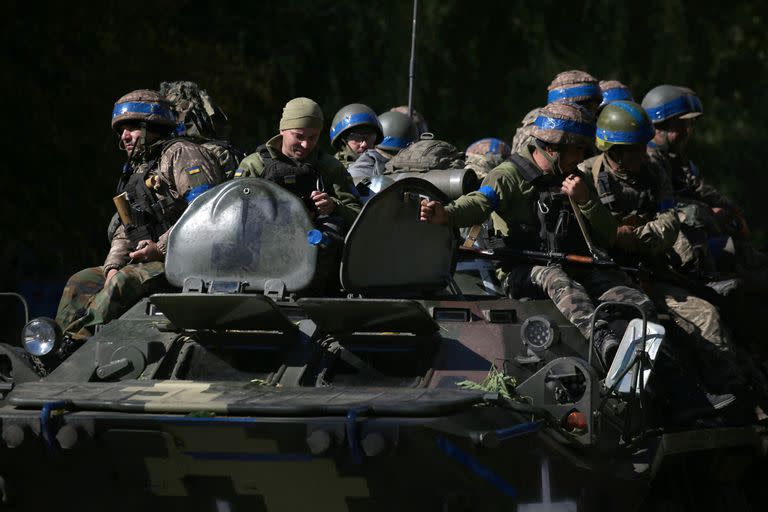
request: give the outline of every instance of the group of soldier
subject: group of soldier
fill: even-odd
[[[420,215],[423,222],[475,229],[481,226],[510,246],[553,254],[580,254],[617,265],[587,265],[517,261],[503,264],[497,274],[506,293],[513,297],[549,297],[593,345],[602,362],[608,366],[619,345],[618,335],[606,321],[591,322],[595,307],[606,300],[637,304],[652,322],[662,313],[669,316],[681,330],[702,342],[702,375],[723,375],[708,368],[721,365],[736,342],[721,314],[734,297],[762,296],[768,288],[768,259],[750,244],[748,226],[738,205],[706,183],[687,153],[695,119],[703,114],[702,102],[692,89],[664,84],[648,91],[641,104],[634,102],[628,87],[614,80],[600,82],[586,72],[574,70],[558,74],[548,87],[548,104],[527,114],[510,145],[496,138],[484,138],[467,148],[465,164],[483,180],[479,188],[449,203],[423,200]],[[127,158],[116,193],[126,195],[137,224],[149,227],[137,235],[116,215],[109,229],[111,248],[103,265],[78,272],[66,285],[56,320],[71,339],[87,339],[95,327],[116,317],[141,298],[167,286],[163,276],[168,233],[189,202],[225,179],[257,176],[274,181],[299,194],[315,218],[334,216],[348,228],[361,210],[361,190],[373,177],[387,174],[387,164],[396,156],[430,135],[423,117],[400,106],[380,115],[364,104],[350,104],[340,109],[330,124],[330,141],[336,153],[332,156],[318,147],[325,120],[320,105],[308,98],[292,98],[284,107],[277,134],[246,157],[226,140],[227,119],[204,92],[191,82],[162,83],[160,91],[137,90],[116,101],[111,120]],[[644,280],[627,274],[620,266],[646,269]],[[723,382],[711,382],[723,392]]]

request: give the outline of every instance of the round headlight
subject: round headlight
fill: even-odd
[[[549,318],[542,316],[532,316],[525,320],[521,327],[521,337],[524,343],[533,351],[538,352],[549,349],[557,340],[559,336],[559,331],[556,324]]]
[[[60,335],[60,329],[56,323],[51,319],[42,317],[33,319],[25,325],[22,331],[22,340],[24,348],[29,354],[36,356],[43,356],[49,353],[58,346]]]

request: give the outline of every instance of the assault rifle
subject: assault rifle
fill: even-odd
[[[587,265],[602,268],[612,268],[624,271],[631,274],[638,274],[645,271],[644,267],[621,266],[610,258],[603,258],[558,252],[548,252],[514,249],[503,247],[490,250],[483,250],[459,246],[464,258],[475,258],[503,262],[511,260],[522,261],[531,261],[545,263],[553,263]]]
[[[678,286],[699,297],[717,306],[722,306],[723,298],[712,289],[670,268],[653,269],[641,264],[637,266],[627,266],[621,265],[609,257],[597,257],[557,252],[546,252],[514,249],[503,247],[499,247],[492,250],[481,250],[460,245],[459,249],[462,259],[481,259],[500,262],[506,262],[513,261],[570,264],[590,266],[623,271],[639,280],[652,285],[653,281],[663,281]]]

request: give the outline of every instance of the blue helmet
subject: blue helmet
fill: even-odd
[[[645,110],[653,123],[660,123],[674,117],[679,117],[684,119],[695,118],[702,114],[701,103],[695,95],[687,93],[685,90],[677,86],[669,85],[659,85],[648,92],[642,100],[642,106]]]
[[[338,149],[342,144],[342,135],[353,128],[365,126],[373,129],[377,133],[376,143],[382,140],[382,128],[379,120],[374,111],[369,107],[363,104],[355,103],[342,107],[335,115],[332,122],[330,130],[330,136],[331,144]]]

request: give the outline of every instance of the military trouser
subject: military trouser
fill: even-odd
[[[83,339],[92,335],[94,326],[106,323],[120,316],[134,305],[142,298],[167,287],[164,271],[164,264],[160,262],[130,264],[120,269],[107,283],[104,274],[103,267],[94,267],[85,269],[71,276],[65,286],[56,316],[56,321],[63,331],[76,339]]]
[[[667,310],[677,325],[684,331],[690,335],[697,336],[722,350],[726,350],[731,344],[730,337],[717,309],[713,304],[690,293],[684,289],[665,282],[654,281],[650,287],[649,294],[658,308]]]
[[[628,275],[620,271],[590,267],[565,269],[560,265],[549,265],[547,266],[534,266],[531,271],[531,282],[546,293],[565,317],[580,330],[587,339],[591,338],[590,326],[593,313],[599,303],[609,301],[629,302],[641,307],[645,312],[649,321],[656,321],[656,313],[653,303],[645,293],[634,287]]]

